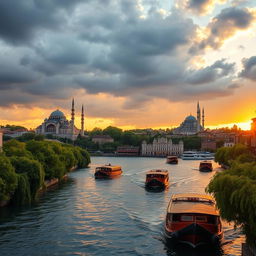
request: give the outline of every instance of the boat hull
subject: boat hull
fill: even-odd
[[[202,172],[209,172],[213,171],[212,168],[208,167],[203,167],[199,168],[199,171]]]
[[[160,191],[165,189],[167,186],[167,184],[156,179],[153,179],[147,182],[146,183],[145,185],[146,189],[151,190],[157,191],[161,190]]]
[[[165,232],[166,242],[169,244],[173,245],[177,243],[184,243],[189,245],[194,248],[205,244],[210,245],[215,247],[220,246],[223,235],[223,233],[217,234],[212,233],[200,225],[194,223],[182,229],[176,231],[170,232],[165,228]]]

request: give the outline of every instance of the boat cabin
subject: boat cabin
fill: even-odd
[[[178,164],[178,157],[176,156],[167,156],[166,162],[169,164]]]
[[[95,172],[95,178],[110,178],[121,175],[122,174],[122,170],[121,166],[116,165],[116,166],[109,164],[108,165],[104,165],[102,166],[96,167]]]
[[[210,161],[201,161],[199,167],[199,171],[204,172],[209,172],[213,171],[213,169],[212,162]]]
[[[194,247],[203,244],[218,244],[222,238],[223,234],[221,222],[220,218],[219,213],[216,209],[215,202],[213,198],[209,195],[193,194],[177,194],[172,197],[168,206],[167,211],[165,225],[165,233],[168,240],[172,242],[179,242],[186,243]]]
[[[145,184],[146,188],[151,189],[162,189],[160,190],[167,188],[169,185],[169,175],[168,170],[164,170],[161,169],[157,170],[151,170],[146,173],[146,179]]]

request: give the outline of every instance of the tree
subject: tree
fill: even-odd
[[[20,142],[16,140],[12,139],[13,140],[8,141],[5,143],[4,144],[3,149],[7,157],[8,156],[17,156],[21,157],[23,156],[32,159],[33,157],[31,153],[26,149],[26,144],[22,142]]]
[[[43,167],[37,160],[32,160],[25,157],[18,157],[14,156],[10,158],[11,162],[15,169],[15,172],[19,174],[24,173],[27,175],[28,180],[30,188],[31,198],[34,200],[37,192],[43,184],[44,180],[45,174]]]
[[[122,133],[122,129],[116,127],[110,126],[109,126],[103,130],[103,134],[105,135],[109,135],[111,137],[116,141],[119,141],[121,139]]]
[[[9,200],[11,196],[15,190],[17,185],[17,176],[15,173],[13,166],[12,166],[10,161],[7,157],[2,154],[0,154],[0,200]]]

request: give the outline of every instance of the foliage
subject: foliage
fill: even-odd
[[[248,241],[255,240],[256,236],[255,229],[256,231],[256,166],[255,162],[247,163],[241,163],[234,161],[230,169],[217,174],[214,177],[209,184],[207,188],[207,192],[212,193],[216,199],[217,205],[220,210],[221,216],[228,221],[234,221],[236,225],[242,225],[246,234]]]
[[[241,161],[245,162],[249,161],[253,161],[254,157],[247,147],[244,145],[240,144],[236,144],[235,146],[228,148],[230,147],[225,147],[219,148],[215,154],[215,161],[222,165],[230,166],[233,160],[234,160],[240,157]]]
[[[18,179],[18,184],[16,189],[13,195],[11,200],[12,204],[17,205],[23,205],[30,204],[31,202],[31,196],[29,179],[26,173],[22,173],[17,175]]]
[[[15,173],[14,169],[10,162],[10,161],[7,157],[2,154],[0,154],[0,200],[6,200],[10,199],[11,194],[14,192],[17,185],[17,177]]]
[[[11,156],[26,157],[32,159],[33,157],[31,153],[26,150],[26,144],[22,142],[20,142],[16,140],[12,139],[13,140],[8,141],[3,145],[3,149],[6,155],[7,156]]]
[[[20,142],[25,142],[31,140],[36,140],[40,141],[44,140],[45,136],[44,138],[44,135],[37,134],[30,132],[28,133],[26,133],[18,137],[17,140],[22,141]]]
[[[10,158],[11,162],[15,169],[15,172],[19,174],[24,173],[26,174],[29,182],[30,186],[31,197],[34,199],[39,188],[43,185],[44,177],[45,174],[42,165],[36,160],[32,160],[25,157],[18,157],[14,156]]]
[[[218,149],[215,155],[215,159],[221,164],[224,164],[231,167],[229,169],[216,174],[210,182],[206,190],[208,192],[213,194],[215,198],[222,217],[228,221],[232,221],[237,225],[241,225],[246,235],[248,242],[256,241],[256,198],[256,161],[255,155],[252,154],[246,146],[237,144],[231,148],[222,148]]]
[[[105,135],[109,135],[111,137],[116,141],[119,141],[121,139],[122,133],[122,129],[116,127],[110,126],[108,126],[108,127],[104,129],[102,133]]]
[[[90,162],[90,157],[87,151],[79,147],[75,147],[71,145],[58,142],[48,141],[36,140],[37,136],[25,137],[28,138],[33,139],[26,142],[22,142],[15,140],[10,140],[4,144],[4,154],[0,154],[0,200],[7,200],[12,198],[12,203],[16,205],[21,205],[28,204],[35,199],[37,192],[43,184],[45,178],[48,179],[57,178],[61,179],[71,168],[75,167],[82,168],[87,167]]]

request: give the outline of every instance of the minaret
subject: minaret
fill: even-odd
[[[197,104],[197,115],[198,129],[198,133],[200,131],[201,123],[201,114],[199,102]]]
[[[74,127],[75,123],[75,114],[74,101],[74,97],[72,100],[71,116],[71,136],[73,141],[74,138],[73,137],[75,129]]]
[[[72,120],[74,124],[75,117],[75,113],[74,104],[74,98],[72,99],[72,103],[71,116],[71,122]]]
[[[204,131],[205,120],[204,109],[204,108],[202,110],[202,125]]]
[[[81,120],[81,130],[80,135],[83,136],[84,136],[84,108],[82,104]]]

